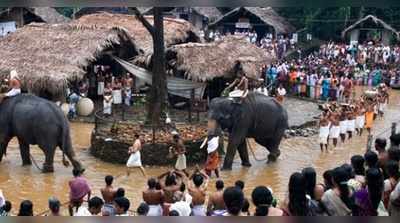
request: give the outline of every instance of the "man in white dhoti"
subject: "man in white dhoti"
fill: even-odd
[[[348,123],[347,130],[348,134],[348,138],[351,139],[353,134],[354,131],[355,133],[356,120],[356,116],[353,110],[354,108],[355,107],[351,107],[351,108],[347,113],[348,121],[347,125]]]
[[[143,199],[149,207],[149,211],[146,216],[162,216],[163,212],[162,206],[164,199],[164,194],[162,190],[158,190],[157,187],[157,180],[154,178],[150,178],[147,183],[148,187],[142,194],[143,195]]]
[[[105,89],[104,89],[103,106],[103,114],[107,116],[110,116],[112,113],[113,95],[112,92],[111,84],[109,83],[108,82]]]
[[[186,165],[186,155],[185,157],[186,150],[185,146],[183,142],[178,133],[179,132],[174,131],[172,132],[173,138],[173,144],[171,148],[170,146],[170,152],[174,151],[175,155],[177,156],[177,160],[175,165],[175,169],[179,171],[183,171],[188,177],[188,173],[186,171],[187,166]]]
[[[120,79],[115,79],[113,85],[113,89],[112,93],[113,97],[113,104],[118,105],[122,104],[122,85],[120,81],[118,80]]]
[[[128,169],[127,170],[127,176],[131,175],[130,174],[130,169],[133,168],[139,168],[144,176],[146,177],[146,174],[144,169],[142,165],[141,159],[141,155],[140,151],[142,148],[142,143],[143,139],[139,136],[141,135],[136,134],[135,137],[135,141],[133,145],[134,146],[129,147],[129,151],[128,152],[130,155],[126,165]]]
[[[2,95],[0,95],[0,103],[6,98],[17,96],[19,94],[21,94],[21,83],[18,74],[15,70],[14,70],[10,72],[10,76],[9,85],[10,90],[6,93]]]
[[[328,112],[324,111],[322,115],[321,116],[319,126],[320,126],[319,133],[319,138],[321,151],[323,152],[324,146],[327,152],[328,150],[328,141],[330,129],[330,123],[328,115]]]
[[[340,115],[340,132],[341,142],[343,143],[345,142],[347,130],[348,122],[345,110],[342,109],[342,111]]]
[[[338,111],[335,111],[331,113],[330,117],[330,121],[332,124],[332,126],[330,130],[330,138],[332,138],[334,147],[336,148],[337,147],[338,139],[340,135],[340,124],[339,117],[340,115]]]

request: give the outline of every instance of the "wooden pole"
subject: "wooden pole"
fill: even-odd
[[[391,132],[391,136],[395,135],[397,131],[397,123],[392,123]]]
[[[367,146],[367,151],[370,151],[372,149],[372,145],[373,135],[371,134],[368,135]]]

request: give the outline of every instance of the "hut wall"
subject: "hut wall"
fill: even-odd
[[[15,8],[10,11],[5,13],[0,18],[0,22],[8,22],[15,21],[17,28],[22,27],[24,24],[24,9],[22,8]]]
[[[199,29],[203,29],[205,24],[204,23],[204,17],[195,12],[193,12],[189,14],[189,21],[195,28]]]
[[[382,30],[382,44],[386,45],[390,45],[390,43],[392,35],[391,31],[387,30]]]
[[[354,43],[352,42],[357,41],[359,40],[359,33],[360,33],[359,29],[355,29],[351,31],[350,34],[350,43]]]

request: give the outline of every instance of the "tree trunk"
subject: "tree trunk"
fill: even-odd
[[[159,126],[160,120],[161,115],[165,108],[165,104],[167,93],[166,75],[165,66],[165,53],[164,38],[163,15],[163,11],[161,7],[154,7],[154,18],[153,49],[152,66],[153,64],[152,73],[153,73],[152,80],[152,85],[150,95],[150,99],[148,109],[148,120],[151,120],[154,126]]]

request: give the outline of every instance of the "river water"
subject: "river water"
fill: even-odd
[[[249,168],[241,168],[240,161],[236,160],[232,171],[222,173],[222,178],[227,186],[232,185],[237,180],[242,180],[246,182],[245,193],[249,197],[253,188],[260,185],[266,185],[272,188],[278,198],[283,199],[287,192],[287,186],[290,175],[294,172],[310,166],[316,168],[320,182],[323,171],[335,167],[349,161],[351,155],[364,153],[366,147],[367,135],[365,132],[363,137],[356,137],[328,153],[320,153],[317,136],[306,138],[298,137],[286,139],[282,142],[281,149],[282,153],[277,163],[267,165],[264,161],[255,161],[251,154],[253,167]],[[0,186],[6,198],[13,203],[13,213],[17,211],[20,202],[25,199],[33,200],[35,213],[37,214],[47,209],[47,199],[51,196],[55,196],[60,199],[62,203],[68,201],[68,181],[72,178],[71,167],[65,168],[61,162],[62,152],[57,151],[55,159],[55,172],[50,174],[42,174],[34,165],[27,167],[22,167],[17,143],[15,140],[10,143],[7,155],[0,164]],[[88,149],[90,142],[90,135],[93,128],[92,124],[71,123],[71,133],[75,152],[86,168],[85,176],[89,181],[92,188],[92,194],[100,196],[100,189],[104,184],[104,176],[110,174],[116,176],[115,187],[125,187],[127,196],[132,202],[131,208],[135,209],[141,201],[141,192],[146,186],[146,180],[139,171],[134,171],[129,177],[125,177],[125,167],[121,165],[116,165],[103,162],[91,156]],[[377,134],[390,127],[392,122],[400,120],[399,104],[400,100],[400,91],[393,90],[390,94],[391,101],[384,119],[376,121],[373,132]],[[157,176],[168,170],[168,167],[146,167],[147,176]],[[42,153],[37,147],[31,147],[31,153],[41,168],[44,158]],[[265,158],[267,154],[265,149],[260,147],[256,143],[251,143],[255,151],[255,156],[259,159]],[[214,178],[209,185],[209,191],[214,191]],[[390,135],[389,130],[384,136]]]

